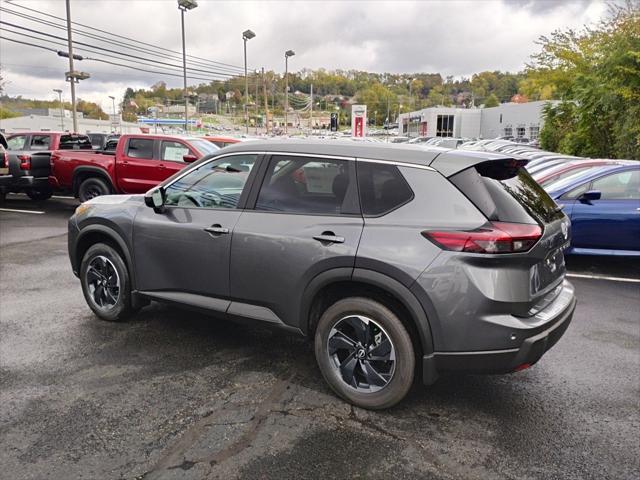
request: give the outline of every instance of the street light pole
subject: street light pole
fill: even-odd
[[[247,41],[255,37],[255,33],[249,29],[244,31],[242,35],[244,46],[244,64],[245,86],[244,114],[245,128],[245,133],[248,134],[249,133],[248,126],[248,87],[247,64]]]
[[[61,131],[64,131],[64,111],[62,101],[62,90],[60,89],[53,89],[53,91],[57,93],[59,98],[59,102],[61,118]]]
[[[112,107],[113,111],[112,118],[112,129],[115,123],[116,112],[115,105],[115,97],[113,96],[109,96],[109,97],[112,101]]]
[[[184,15],[185,11],[193,9],[197,7],[197,0],[178,0],[178,6],[181,13],[182,46],[183,66],[183,93],[185,104],[185,132],[188,132],[188,108],[187,79],[186,56],[186,47],[185,34]]]
[[[73,53],[72,38],[71,19],[70,0],[66,0],[66,11],[67,31],[68,43],[69,65],[69,70],[72,74],[74,71],[74,66],[73,62],[74,58]],[[75,78],[70,78],[72,108],[73,133],[78,133],[78,128],[76,108]]]
[[[288,132],[288,89],[289,91],[288,82],[288,58],[295,55],[295,53],[292,49],[285,52],[285,107],[284,111],[285,129],[285,134],[289,133]]]

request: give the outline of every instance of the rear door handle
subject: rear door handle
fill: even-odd
[[[320,235],[314,236],[313,239],[314,239],[321,242],[334,243],[343,243],[345,242],[345,238],[341,236],[337,236],[332,232],[324,232]]]
[[[210,234],[215,236],[223,234],[228,234],[230,229],[222,227],[220,224],[215,224],[210,227],[204,228],[204,232],[205,231]]]

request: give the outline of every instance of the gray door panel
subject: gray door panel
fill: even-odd
[[[213,297],[229,297],[229,255],[233,229],[242,211],[233,209],[216,209],[169,207],[165,214],[157,214],[150,208],[141,209],[135,220],[134,245],[137,285],[139,291],[178,291]],[[226,229],[229,233],[214,233]],[[204,229],[215,230],[210,233]]]
[[[355,257],[363,227],[363,218],[352,216],[329,216],[262,212],[245,210],[235,226],[231,254],[231,295],[233,299],[269,308],[287,325],[298,327],[307,320],[299,318],[300,300],[306,286],[319,273],[333,268],[354,266]],[[345,240],[341,243],[334,243],[322,240],[322,235],[332,234]]]

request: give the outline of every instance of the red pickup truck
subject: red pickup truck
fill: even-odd
[[[119,138],[115,151],[72,152],[60,151],[53,152],[51,156],[49,182],[54,189],[70,191],[83,202],[97,196],[115,193],[144,193],[187,165],[203,156],[217,151],[218,147],[205,140],[197,138],[186,138],[166,135],[126,134]]]

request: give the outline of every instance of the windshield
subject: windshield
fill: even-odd
[[[205,155],[217,152],[220,148],[208,141],[199,139],[190,139],[189,142],[200,152]]]

